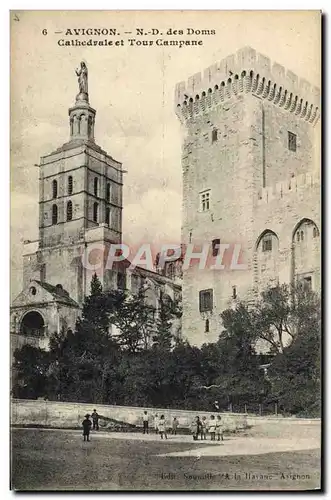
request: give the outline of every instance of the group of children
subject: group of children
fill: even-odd
[[[191,430],[194,440],[198,440],[200,435],[201,440],[206,440],[208,432],[209,433],[212,441],[218,440],[219,441],[223,441],[223,428],[221,414],[216,417],[212,414],[209,420],[204,416],[201,421],[199,416],[195,417],[195,418],[191,425]],[[167,431],[169,427],[163,414],[159,417],[157,413],[154,417],[154,431],[158,434],[160,434],[161,439],[167,439]],[[179,423],[178,419],[174,416],[170,430],[172,435],[176,435]],[[146,410],[143,416],[143,432],[148,434],[148,415]]]
[[[216,420],[214,415],[211,415],[208,422],[205,416],[203,416],[201,421],[199,416],[196,417],[192,423],[191,428],[192,433],[194,441],[198,439],[200,435],[201,440],[206,440],[207,436],[207,433],[210,433],[211,441],[215,441],[217,436],[217,441],[223,441],[223,428],[221,415],[217,415]]]

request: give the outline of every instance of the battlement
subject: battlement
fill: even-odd
[[[313,174],[309,173],[303,174],[296,176],[284,181],[277,183],[273,186],[263,188],[258,191],[258,205],[262,205],[267,204],[275,200],[285,199],[289,196],[310,188],[316,185],[320,185],[320,171]]]
[[[250,47],[244,47],[201,72],[190,77],[187,82],[181,82],[176,85],[175,92],[175,99],[176,113],[182,121],[189,119],[228,99],[241,93],[250,93],[259,97],[265,99],[312,124],[316,123],[319,117],[320,95],[319,88],[311,86],[309,82],[299,77],[289,70],[259,53]]]

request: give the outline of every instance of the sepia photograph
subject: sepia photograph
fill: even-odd
[[[321,161],[321,136],[322,12],[317,10],[267,11],[157,11],[11,10],[10,15],[10,395],[10,490],[25,492],[130,491],[314,491],[322,489],[321,450],[322,386]]]

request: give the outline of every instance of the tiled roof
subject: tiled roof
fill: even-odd
[[[79,306],[76,301],[73,300],[70,296],[68,292],[62,288],[50,284],[46,282],[42,282],[37,280],[33,280],[37,283],[54,297],[54,299],[63,302],[67,303],[67,304],[75,307],[79,307]]]

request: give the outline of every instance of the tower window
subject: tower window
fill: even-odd
[[[218,131],[217,129],[213,129],[212,132],[212,143],[216,142],[218,138]]]
[[[211,191],[209,190],[201,193],[200,194],[200,211],[207,211],[210,209],[211,197],[210,195]]]
[[[72,202],[70,201],[68,201],[67,206],[66,214],[67,218],[67,221],[71,221],[72,220],[73,212]]]
[[[215,257],[219,254],[219,250],[220,240],[219,238],[212,240],[212,253],[213,257]]]
[[[53,205],[52,208],[52,223],[53,225],[57,224],[58,220],[58,209],[57,205]]]
[[[232,288],[232,298],[235,299],[237,298],[237,288],[238,287],[234,286]]]
[[[110,226],[110,208],[108,207],[106,207],[105,219],[105,223],[109,226]]]
[[[288,132],[288,149],[295,152],[297,147],[296,142],[296,138],[297,138],[296,134],[292,133],[293,132]]]
[[[299,243],[300,239],[300,233],[298,230],[297,235],[297,240]]]
[[[212,288],[207,290],[201,290],[199,293],[199,308],[200,312],[212,311],[213,307],[213,292]]]
[[[98,179],[96,176],[94,179],[94,195],[97,196],[98,196]]]
[[[301,235],[301,241],[305,240],[304,239],[304,231],[301,230],[300,237]]]
[[[56,180],[53,180],[52,185],[52,195],[53,199],[57,198],[58,189],[58,185]]]
[[[205,333],[209,333],[210,329],[208,328],[210,327],[209,323],[209,319],[206,319],[205,324]]]
[[[93,205],[93,220],[94,222],[98,222],[98,203],[95,202]]]
[[[106,201],[109,202],[110,202],[110,199],[111,187],[110,183],[107,183],[106,188]]]
[[[272,237],[270,235],[263,237],[262,246],[262,252],[265,252],[272,251]]]
[[[73,189],[73,180],[72,176],[69,176],[68,179],[68,195],[72,195]]]

